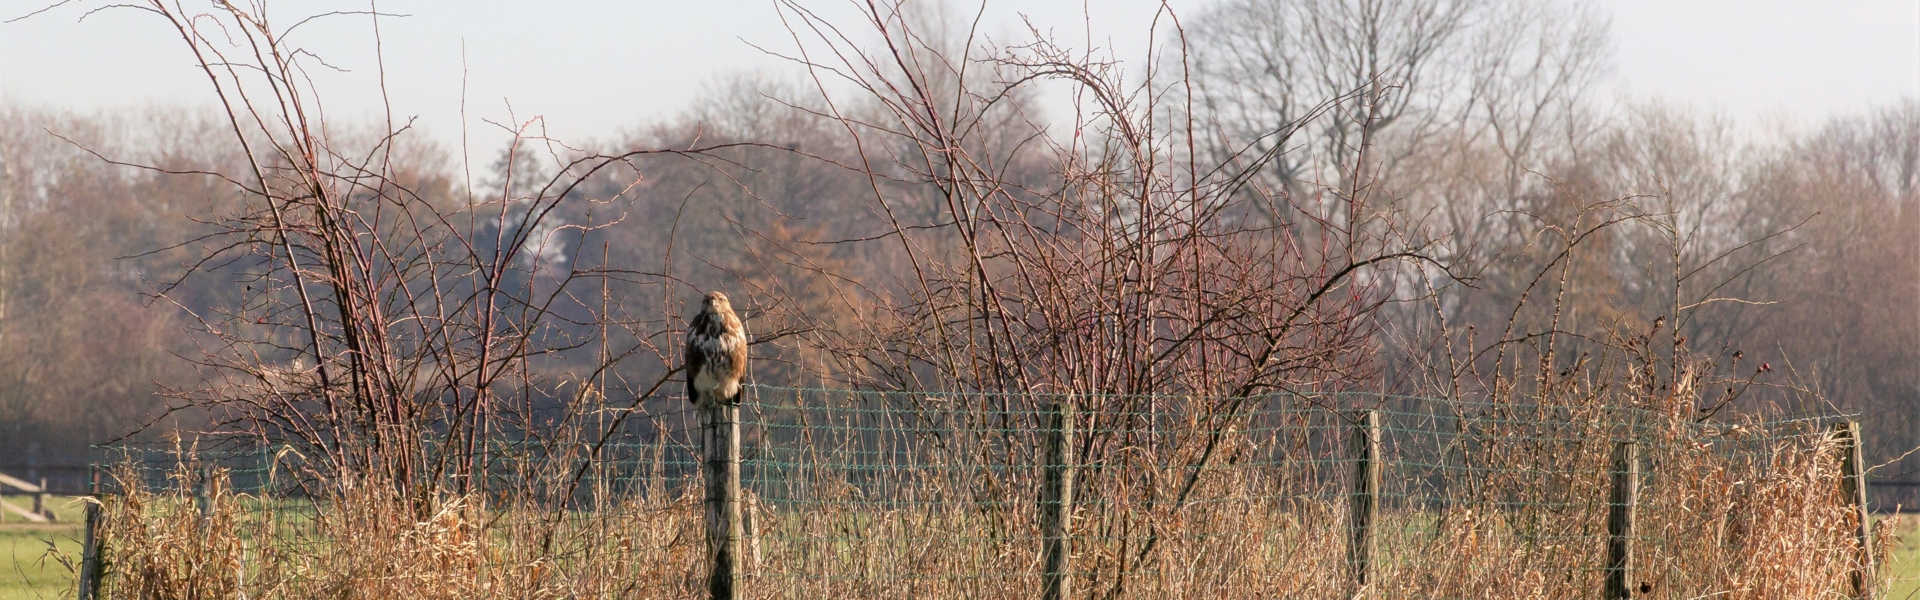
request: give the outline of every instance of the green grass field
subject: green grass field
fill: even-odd
[[[1907,514],[1901,520],[1899,538],[1894,547],[1886,568],[1890,571],[1891,579],[1889,590],[1885,597],[1889,600],[1920,600],[1920,515]]]
[[[47,555],[49,539],[77,565],[85,509],[71,497],[54,497],[48,499],[60,522],[53,524],[33,524],[9,513],[0,518],[0,600],[49,599],[71,597],[73,577],[68,567],[55,558]],[[28,506],[29,500],[22,497],[10,497],[4,500],[22,506]]]

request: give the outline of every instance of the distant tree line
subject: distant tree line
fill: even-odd
[[[1135,372],[1077,354],[1100,347],[1012,339],[1012,332],[1077,332],[1155,346],[1177,321],[1095,324],[999,301],[1017,299],[989,283],[1018,277],[1000,258],[1028,251],[1070,264],[1055,242],[1160,223],[1168,236],[1187,226],[1143,200],[1067,215],[1066,201],[1137,182],[1171,198],[1162,209],[1202,210],[1234,236],[1282,230],[1300,270],[1246,274],[1313,288],[1315,268],[1405,250],[1421,258],[1401,268],[1356,271],[1348,304],[1302,311],[1329,325],[1297,340],[1246,314],[1245,331],[1311,367],[1247,374],[1259,386],[1327,385],[1463,397],[1496,393],[1531,369],[1573,372],[1608,347],[1645,353],[1631,370],[1649,389],[1697,399],[1690,414],[1705,420],[1724,410],[1842,410],[1863,412],[1871,463],[1895,460],[1920,443],[1920,219],[1911,205],[1920,176],[1920,103],[1908,101],[1801,131],[1748,133],[1719,118],[1656,104],[1610,105],[1593,92],[1606,67],[1607,22],[1585,3],[1505,0],[1229,0],[1180,19],[1180,34],[1143,63],[1076,62],[1047,44],[993,49],[923,8],[874,17],[884,39],[927,57],[997,56],[993,67],[901,60],[852,78],[853,91],[800,74],[734,75],[683,112],[616,138],[569,146],[523,135],[469,185],[449,152],[417,132],[342,131],[330,140],[386,152],[375,183],[341,188],[373,200],[393,194],[471,221],[445,225],[475,240],[514,240],[518,253],[491,283],[505,306],[545,299],[538,326],[516,334],[538,349],[513,366],[526,393],[497,410],[519,412],[522,429],[568,397],[643,395],[674,368],[671,332],[698,289],[727,289],[765,343],[752,376],[757,382],[903,388],[1012,377],[1006,353],[1042,350],[1106,370],[1070,382],[1115,391],[1239,389],[1207,366],[1176,382],[1147,358]],[[248,171],[229,124],[213,114],[164,109],[85,114],[6,104],[0,113],[0,450],[38,443],[47,455],[83,454],[87,443],[236,424],[230,405],[206,401],[233,384],[234,327],[282,322],[288,314],[247,310],[289,298],[273,277],[280,254],[225,251],[261,200],[210,174]],[[1033,88],[1005,85],[1027,69],[1145,98],[1079,99],[1089,115],[1139,108],[1126,117],[1047,118]],[[313,367],[290,332],[266,329],[246,336],[256,386]],[[588,173],[577,159],[633,148],[715,148],[681,159],[632,157]],[[1164,296],[1186,311],[1219,310],[1218,295]],[[1193,366],[1240,356],[1231,344],[1195,352]],[[1153,170],[1174,164],[1213,165],[1233,178]],[[1919,479],[1920,461],[1877,470],[1880,478]],[[541,219],[510,216],[542,202],[554,208]],[[1144,276],[1122,265],[1107,283],[1126,284]],[[1194,257],[1205,264],[1266,241]],[[918,94],[885,85],[899,80],[926,85]],[[1100,160],[1060,162],[1078,148]],[[1292,291],[1257,301],[1287,307]],[[1143,302],[1133,312],[1177,311]]]

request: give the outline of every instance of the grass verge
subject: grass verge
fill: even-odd
[[[1898,523],[1897,536],[1886,568],[1890,571],[1886,599],[1891,600],[1920,600],[1920,518],[1910,514],[1903,516]]]
[[[77,566],[83,529],[84,509],[74,497],[55,497],[48,499],[59,521],[51,524],[39,524],[26,522],[16,515],[7,514],[0,518],[0,600],[48,599],[70,597],[73,576],[68,566],[62,563],[59,556],[49,555],[49,542],[62,555]],[[10,496],[5,501],[25,506],[28,499]]]

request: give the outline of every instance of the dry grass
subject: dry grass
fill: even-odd
[[[231,493],[216,470],[203,502],[193,496],[197,468],[188,457],[161,492],[132,489],[108,502],[109,598],[700,598],[704,541],[696,483],[654,476],[629,489],[591,488],[575,508],[560,509],[530,493],[443,497],[420,507],[364,482],[336,484],[334,497],[277,510],[257,496]],[[981,468],[1020,462],[983,459],[984,437],[950,429],[943,445],[859,437],[856,422],[807,429],[822,452],[800,472],[763,472],[748,486],[758,490],[756,547],[746,584],[750,598],[1025,598],[1040,586],[1037,472]],[[1160,445],[1143,443],[1137,465],[1087,464],[1073,524],[1077,596],[1141,598],[1327,598],[1348,593],[1343,468],[1329,427],[1290,428],[1280,423],[1234,432],[1219,463],[1197,479],[1187,503],[1175,503],[1172,488],[1200,436],[1167,432]],[[1601,584],[1610,442],[1626,430],[1606,418],[1624,412],[1561,406],[1544,415],[1480,413],[1452,456],[1412,441],[1389,446],[1380,538],[1379,582],[1367,597],[1591,599]],[[1827,598],[1844,592],[1856,553],[1852,518],[1839,501],[1834,445],[1814,423],[1748,424],[1738,431],[1655,420],[1637,428],[1646,454],[1636,573],[1647,598]],[[1395,413],[1389,434],[1413,441],[1442,428],[1419,426],[1411,413]],[[1331,414],[1301,413],[1297,425],[1327,424]],[[1886,557],[1893,540],[1884,526],[1874,553]]]

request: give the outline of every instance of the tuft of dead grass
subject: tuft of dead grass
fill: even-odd
[[[1575,403],[1519,405],[1404,404],[1388,407],[1387,481],[1379,528],[1379,582],[1362,597],[1591,599],[1600,587],[1605,549],[1609,450],[1619,439],[1638,439],[1645,455],[1635,573],[1644,598],[1838,598],[1855,564],[1854,521],[1839,499],[1837,450],[1818,420],[1704,426],[1643,411]],[[564,478],[523,465],[511,492],[443,496],[420,506],[371,481],[336,480],[308,499],[235,492],[226,472],[203,464],[184,452],[164,486],[143,486],[129,467],[116,472],[124,493],[106,499],[107,598],[699,598],[705,572],[698,482],[666,476],[659,468],[623,487],[594,483],[572,503],[551,497]],[[1040,584],[1037,480],[1026,441],[1037,433],[1018,427],[876,427],[859,417],[780,426],[779,408],[765,405],[759,444],[792,450],[749,459],[755,521],[746,590],[754,598],[1025,598]],[[1086,462],[1072,524],[1076,596],[1093,598],[1322,598],[1348,595],[1342,414],[1294,407],[1260,414],[1225,438],[1219,461],[1198,476],[1183,500],[1177,487],[1206,437],[1187,425],[1171,425],[1104,460]],[[889,411],[844,405],[841,414],[893,418]],[[1871,553],[1885,558],[1893,540],[1883,525]]]

